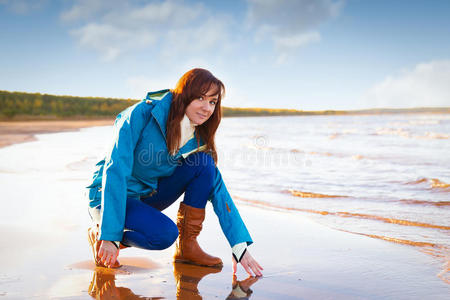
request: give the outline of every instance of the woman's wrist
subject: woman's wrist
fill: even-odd
[[[245,253],[247,249],[247,244],[246,242],[242,242],[242,243],[237,244],[232,247],[232,252],[233,256],[237,262],[240,262]]]
[[[120,249],[120,241],[114,241],[102,240],[105,241],[110,242],[118,249]]]

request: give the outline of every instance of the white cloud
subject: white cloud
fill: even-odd
[[[292,36],[286,36],[288,35],[273,38],[277,52],[279,53],[277,60],[277,63],[280,64],[284,63],[287,59],[289,55],[293,53],[298,48],[311,43],[320,41],[321,37],[319,33],[314,31],[315,32],[310,32],[291,35]]]
[[[272,40],[279,55],[278,60],[279,62],[283,61],[297,49],[310,43],[320,41],[320,35],[317,30],[320,25],[333,18],[338,16],[344,2],[340,0],[335,1],[331,0],[286,0],[282,1],[274,0],[247,0],[249,9],[247,16],[247,26],[256,31],[256,41],[262,41],[268,39]]]
[[[168,58],[181,60],[187,57],[212,56],[216,58],[240,49],[245,49],[248,40],[269,41],[277,53],[277,63],[283,63],[302,46],[321,40],[318,29],[320,25],[338,15],[344,0],[287,0],[283,1],[267,0],[248,0],[248,11],[245,19],[237,19],[236,15],[227,15],[222,11],[214,11],[214,7],[205,2],[191,2],[187,0],[162,0],[156,1],[124,0],[74,0],[74,4],[61,14],[61,19],[75,27],[70,31],[82,47],[93,49],[98,52],[103,60],[111,61],[123,54],[129,53],[137,49],[150,49],[155,44],[160,59],[164,61]]]
[[[398,75],[386,77],[383,81],[377,84],[368,90],[363,99],[366,107],[393,107],[398,108],[434,106],[450,106],[450,59],[417,64],[412,70],[407,70],[403,71]]]
[[[74,5],[68,10],[63,12],[61,15],[61,19],[65,21],[71,21],[87,19],[94,17],[97,13],[101,13],[103,11],[107,11],[112,8],[122,8],[122,6],[125,1],[121,2],[117,0],[106,1],[100,0],[76,0]]]
[[[133,32],[110,24],[103,24],[89,23],[89,24],[71,32],[72,35],[78,38],[80,45],[96,50],[102,54],[101,56],[103,60],[108,61],[113,60],[123,52],[139,47],[143,47],[157,40],[157,35],[145,30],[137,30]]]
[[[39,10],[45,6],[47,4],[48,0],[36,0],[32,1],[22,0],[0,0],[0,5],[6,5],[7,8],[15,13],[20,14],[27,14],[34,11]]]
[[[155,2],[129,1],[114,1],[113,6],[107,1],[98,0],[92,1],[78,0],[73,7],[61,15],[62,20],[69,22],[83,22],[85,23],[71,32],[77,39],[81,46],[96,50],[104,60],[113,60],[120,55],[136,49],[148,48],[152,45],[157,45],[159,52],[167,57],[197,53],[201,55],[220,53],[223,49],[222,44],[228,35],[226,18],[217,14],[213,15],[204,5],[188,3],[181,0],[168,0]]]
[[[315,28],[331,18],[337,16],[343,4],[343,1],[323,0],[286,0],[282,1],[276,0],[247,0],[249,5],[248,18],[250,25],[257,26],[263,25],[271,28],[276,31],[283,31],[291,34],[310,30]]]
[[[210,17],[203,20],[202,25],[184,28],[177,28],[169,30],[165,38],[164,55],[170,57],[179,53],[196,53],[200,56],[204,56],[209,51],[223,53],[230,49],[231,39],[227,27],[226,21],[223,19],[217,19]]]

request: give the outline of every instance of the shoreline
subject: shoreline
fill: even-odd
[[[256,280],[249,279],[240,265],[235,283],[232,276],[230,248],[223,235],[211,205],[207,204],[207,215],[199,241],[204,250],[223,259],[224,267],[218,273],[208,268],[193,269],[172,265],[173,246],[163,251],[146,251],[134,248],[123,250],[118,258],[125,267],[115,271],[94,267],[86,237],[86,231],[89,221],[80,192],[84,182],[84,156],[63,158],[64,163],[79,163],[79,168],[71,169],[37,168],[39,176],[30,169],[7,168],[0,174],[5,200],[0,205],[1,216],[0,231],[8,242],[0,250],[0,263],[2,270],[0,277],[0,295],[11,299],[32,298],[42,299],[70,297],[74,299],[91,299],[103,292],[126,298],[146,296],[155,298],[182,299],[185,292],[196,299],[240,299],[230,296],[236,285],[254,291],[246,295],[249,300],[269,299],[446,299],[450,287],[439,278],[440,263],[429,255],[411,247],[339,231],[316,222],[305,215],[294,211],[278,211],[252,205],[239,200],[239,194],[234,199],[255,243],[248,249],[264,268],[263,277]],[[59,149],[51,149],[43,138],[39,145],[24,144],[14,149],[1,148],[4,159],[16,151],[23,151],[23,160],[29,160],[28,154],[40,147],[53,154],[58,153]],[[67,131],[75,131],[86,126],[77,123],[70,125],[56,124],[51,120],[47,130],[44,126],[25,130],[32,135],[63,128]],[[176,218],[178,204],[174,204],[163,212],[173,220]],[[20,218],[10,216],[15,207],[21,209]],[[241,291],[236,290],[235,297]],[[36,209],[43,213],[36,214]],[[50,191],[48,182],[52,183]]]
[[[113,125],[115,119],[96,119],[92,120],[46,120],[24,121],[0,121],[0,148],[20,143],[35,141],[37,140],[35,136],[36,134],[55,133],[60,132],[77,131],[81,128]]]

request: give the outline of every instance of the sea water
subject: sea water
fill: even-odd
[[[450,115],[438,114],[397,114],[391,115],[257,117],[224,119],[217,135],[217,144],[219,155],[219,165],[228,186],[235,200],[279,210],[289,210],[308,215],[315,220],[334,229],[413,246],[443,261],[443,269],[439,276],[449,283],[450,226]]]

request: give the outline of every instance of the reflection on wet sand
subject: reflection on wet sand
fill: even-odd
[[[209,274],[217,273],[221,272],[222,268],[218,269],[219,268],[203,267],[180,263],[174,263],[174,273],[177,289],[177,300],[201,300],[202,297],[198,289],[198,285],[202,278]],[[254,283],[258,281],[258,277],[249,277],[243,281],[238,281],[236,276],[233,276],[232,283],[232,291],[226,299],[249,299],[253,291],[250,288]]]
[[[219,268],[203,267],[180,263],[174,263],[174,276],[176,281],[177,291],[177,300],[201,300],[203,299],[198,289],[198,285],[202,278],[209,274],[221,272],[222,268],[218,269]],[[234,274],[232,281],[232,292],[228,295],[226,299],[249,299],[253,292],[250,288],[259,278],[251,276],[239,282]]]
[[[201,300],[203,299],[199,290],[198,285],[203,278],[208,275],[221,272],[222,268],[203,267],[199,266],[180,263],[173,263],[174,267],[173,271],[176,285],[176,296],[177,300]],[[96,267],[93,274],[93,278],[89,285],[88,292],[91,297],[98,300],[115,299],[125,299],[129,300],[136,299],[166,299],[163,297],[147,297],[134,294],[130,288],[116,286],[116,274],[120,274],[113,270],[101,267]],[[250,287],[260,278],[254,277],[249,277],[242,281],[238,281],[236,276],[233,276],[232,283],[232,290],[226,299],[249,299],[253,292]]]
[[[114,272],[109,272],[109,270],[101,267],[97,267],[94,272],[93,278],[90,284],[88,291],[89,294],[92,298],[100,300],[113,299],[165,299],[162,297],[144,297],[134,294],[129,288],[123,287],[117,287],[115,284],[115,280],[116,280]]]
[[[232,299],[249,299],[251,295],[253,292],[250,288],[253,284],[257,282],[259,278],[257,277],[253,277],[249,276],[246,280],[238,281],[236,276],[234,274],[232,284],[233,289],[232,290],[232,291],[228,297],[226,298],[227,300]]]
[[[194,300],[201,300],[202,298],[198,289],[198,285],[202,278],[208,275],[221,272],[222,268],[201,267],[201,266],[192,265],[181,263],[174,263],[174,276],[176,283],[177,290],[176,295],[179,300],[183,299]]]

